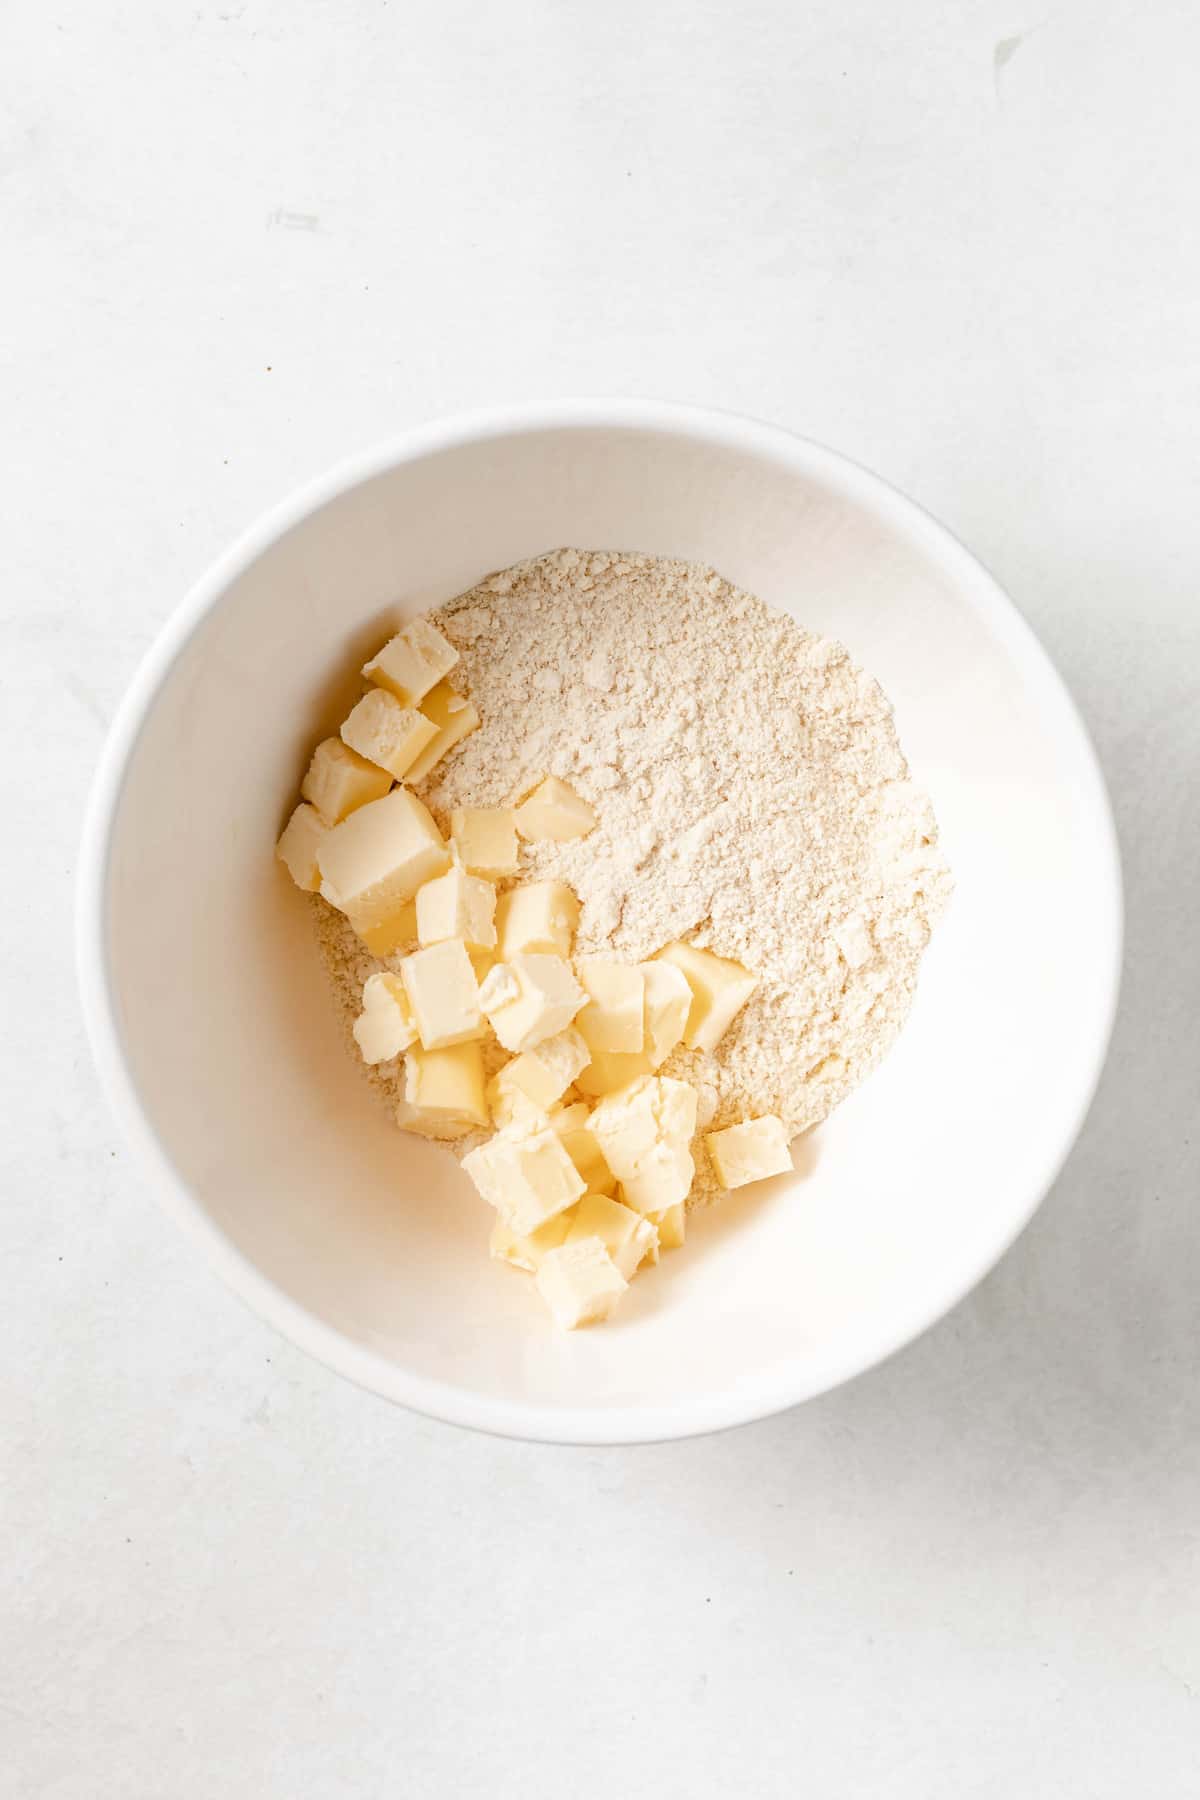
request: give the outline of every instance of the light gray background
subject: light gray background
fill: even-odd
[[[1009,1797],[1195,1795],[1200,1737],[1197,1152],[1197,747],[1200,336],[1195,5],[1135,0],[901,0],[471,3],[467,0],[84,0],[0,11],[0,406],[5,454],[3,554],[3,1299],[0,1305],[0,1789],[39,1800],[490,1795]],[[107,722],[142,650],[205,562],[266,505],[340,456],[422,418],[482,403],[579,392],[649,394],[721,404],[792,425],[880,469],[960,532],[1025,608],[1082,703],[1111,780],[1126,861],[1130,950],[1114,1050],[1085,1135],[1035,1225],[969,1303],[888,1367],[799,1412],[710,1441],[611,1454],[491,1442],[407,1416],[338,1382],[261,1327],[199,1267],[130,1164],[99,1098],[76,1012],[70,894],[82,799]]]

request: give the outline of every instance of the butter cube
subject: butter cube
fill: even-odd
[[[320,872],[359,933],[394,919],[406,901],[411,900],[420,886],[449,867],[449,854],[428,809],[407,789],[400,786],[384,797],[357,809],[327,834],[318,851]]]
[[[578,1086],[583,1093],[592,1098],[613,1093],[629,1085],[640,1077],[653,1072],[650,1056],[644,1051],[631,1053],[594,1052],[588,1065],[578,1078]]]
[[[589,1110],[585,1102],[574,1102],[569,1104],[559,1104],[552,1107],[547,1116],[547,1122],[560,1138],[564,1138],[568,1133],[586,1126]]]
[[[569,1210],[555,1216],[527,1237],[518,1237],[497,1217],[488,1238],[491,1257],[530,1272],[535,1272],[545,1254],[562,1244],[570,1227],[573,1211]]]
[[[786,1131],[781,1119],[773,1115],[767,1115],[707,1134],[705,1141],[713,1167],[721,1186],[727,1190],[737,1188],[773,1175],[791,1172],[792,1164]]]
[[[353,1026],[353,1034],[366,1063],[373,1064],[392,1059],[411,1047],[418,1035],[406,992],[400,977],[384,971],[370,976],[364,986],[362,999],[363,1009]]]
[[[643,1049],[645,979],[640,968],[611,961],[591,958],[577,964],[578,977],[588,997],[588,1002],[578,1015],[577,1027],[592,1053],[637,1053]]]
[[[680,1202],[660,1213],[648,1215],[657,1228],[660,1250],[680,1249],[684,1245],[686,1230],[686,1206]]]
[[[485,1099],[482,1048],[477,1040],[448,1048],[426,1051],[415,1045],[405,1055],[405,1098],[397,1105],[396,1122],[405,1131],[440,1140],[452,1140],[489,1124]]]
[[[719,957],[711,952],[686,943],[677,942],[666,947],[657,959],[673,964],[683,972],[691,989],[692,1000],[683,1042],[689,1047],[711,1052],[758,985],[757,978],[736,961]]]
[[[346,912],[350,922],[373,955],[383,958],[416,945],[418,939],[415,902],[411,900],[403,903],[393,915],[382,923],[359,926],[352,911]]]
[[[547,880],[516,886],[500,897],[497,908],[496,921],[501,956],[506,960],[521,951],[570,957],[581,905],[570,887],[561,881]]]
[[[626,1281],[630,1281],[644,1260],[651,1256],[657,1257],[658,1235],[656,1227],[646,1218],[615,1200],[596,1194],[586,1194],[574,1211],[564,1241],[568,1244],[594,1236],[600,1238],[618,1271]]]
[[[601,1238],[592,1236],[550,1251],[543,1258],[533,1277],[558,1326],[571,1329],[607,1318],[628,1286],[607,1251]]]
[[[359,808],[386,795],[391,787],[391,777],[387,772],[358,754],[338,738],[331,737],[318,744],[301,787],[302,796],[311,803],[329,825],[337,824]]]
[[[658,1213],[687,1198],[695,1172],[690,1146],[696,1125],[697,1095],[687,1083],[660,1076],[645,1076],[620,1091],[602,1098],[591,1115],[590,1126],[608,1166],[619,1181],[624,1202],[642,1214]]]
[[[500,1070],[489,1085],[488,1096],[493,1118],[500,1127],[530,1114],[546,1114],[568,1088],[587,1061],[587,1047],[576,1031],[569,1028],[518,1056]]]
[[[437,727],[419,712],[404,705],[385,689],[374,688],[362,697],[341,726],[342,741],[362,757],[384,769],[397,780],[404,778],[417,756],[436,735]]]
[[[420,702],[420,711],[435,727],[435,735],[410,766],[406,779],[411,783],[423,779],[451,748],[480,725],[480,717],[474,705],[443,680],[430,690]]]
[[[495,964],[480,989],[480,1005],[502,1047],[514,1052],[526,1051],[566,1029],[587,999],[575,979],[568,962],[555,956],[521,953],[510,963]]]
[[[586,836],[596,826],[597,820],[594,810],[564,782],[550,775],[543,780],[515,811],[516,826],[522,837],[531,841],[549,840],[563,842]]]
[[[576,1116],[570,1124],[564,1124],[564,1114],[553,1116],[550,1122],[584,1182],[587,1192],[611,1197],[616,1194],[617,1182],[605,1160],[598,1141],[587,1120],[585,1108],[573,1107],[564,1111]],[[585,1114],[584,1119],[578,1119],[578,1110]]]
[[[284,864],[296,885],[303,890],[313,893],[319,889],[321,880],[317,857],[319,846],[330,828],[313,805],[302,802],[292,813],[276,846],[276,858]]]
[[[691,989],[682,970],[672,963],[659,960],[645,963],[641,967],[645,983],[644,1047],[651,1069],[657,1069],[682,1040],[692,1001]]]
[[[468,947],[468,952],[477,981],[481,985],[488,974],[495,965],[497,960],[497,952],[493,949],[484,950]]]
[[[424,1050],[446,1048],[482,1036],[483,1024],[478,987],[465,945],[461,939],[450,939],[412,953],[401,963],[401,973]]]
[[[463,866],[473,873],[493,879],[515,875],[519,868],[519,848],[514,813],[507,808],[462,808],[451,813],[451,836]]]
[[[485,1201],[494,1207],[507,1227],[518,1237],[527,1237],[547,1221],[574,1204],[584,1192],[584,1184],[556,1134],[547,1128],[537,1131],[503,1130],[464,1158],[462,1166]]]
[[[490,882],[469,874],[457,864],[419,889],[416,898],[416,918],[420,943],[425,946],[456,937],[462,938],[469,949],[491,949],[498,942],[495,923],[496,891]]]
[[[404,627],[363,669],[362,674],[371,682],[391,692],[405,706],[414,706],[459,662],[459,652],[427,619],[417,618]]]

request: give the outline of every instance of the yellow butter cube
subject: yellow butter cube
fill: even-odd
[[[640,1077],[653,1072],[650,1056],[644,1051],[631,1053],[594,1052],[588,1065],[578,1078],[578,1086],[583,1093],[593,1098],[613,1093],[627,1086]]]
[[[687,1198],[694,1176],[694,1163],[690,1147],[696,1124],[697,1094],[688,1084],[661,1076],[647,1076],[600,1100],[591,1116],[590,1127],[628,1205],[643,1214],[657,1213]]]
[[[419,887],[449,867],[450,856],[431,814],[409,790],[400,786],[384,797],[356,810],[327,834],[318,852],[319,871],[359,933],[392,921]]]
[[[480,1005],[501,1045],[514,1053],[531,1049],[544,1040],[565,1030],[583,1005],[586,997],[575,979],[569,964],[560,957],[521,953],[510,963],[498,963],[491,969],[480,989]]]
[[[405,1055],[405,1096],[395,1111],[397,1124],[408,1132],[440,1140],[452,1140],[489,1124],[485,1099],[482,1048],[477,1040],[442,1049],[427,1051],[414,1044]]]
[[[493,1118],[500,1127],[530,1112],[546,1114],[571,1084],[587,1060],[587,1047],[576,1031],[568,1028],[518,1056],[500,1070],[489,1085],[488,1096]]]
[[[682,971],[692,992],[692,1001],[684,1034],[684,1043],[690,1048],[712,1051],[757,986],[757,978],[736,961],[724,958],[690,944],[677,942],[660,951],[658,959],[672,964]]]
[[[318,743],[301,787],[302,796],[312,804],[329,825],[337,824],[359,808],[386,795],[391,787],[391,778],[387,771],[370,762],[335,736]]]
[[[384,769],[397,780],[404,778],[418,755],[436,735],[437,727],[419,711],[404,705],[386,690],[376,687],[362,697],[341,726],[342,741],[359,755]]]
[[[411,783],[423,779],[454,746],[480,725],[480,717],[474,705],[450,686],[449,681],[441,680],[420,701],[420,711],[435,726],[435,736],[410,766],[406,779]]]
[[[775,1115],[766,1115],[707,1134],[705,1141],[714,1170],[722,1188],[733,1189],[775,1175],[791,1172],[792,1164],[787,1134],[782,1120]]]
[[[446,1048],[483,1035],[483,1023],[478,987],[464,942],[460,939],[451,939],[416,951],[404,959],[400,971],[424,1050]]]
[[[497,939],[495,920],[496,894],[494,886],[483,878],[468,874],[461,866],[456,865],[419,889],[416,898],[416,916],[419,940],[424,947],[454,937],[461,937],[469,949],[490,949],[495,947]]]
[[[308,892],[318,891],[321,881],[318,859],[319,846],[330,828],[312,804],[302,802],[292,813],[276,846],[276,858],[285,866],[297,886]]]
[[[564,842],[585,836],[596,826],[597,820],[594,810],[563,781],[551,776],[543,780],[515,811],[516,826],[522,837],[531,841],[546,840]]]
[[[547,1128],[537,1131],[503,1130],[464,1158],[462,1166],[484,1200],[493,1206],[509,1229],[519,1237],[526,1237],[579,1200],[584,1190],[583,1182],[557,1136]]]
[[[689,1016],[692,1000],[691,988],[682,970],[670,962],[655,960],[641,965],[645,983],[644,1046],[651,1069],[657,1069],[682,1040]]]
[[[518,1237],[498,1217],[492,1226],[489,1239],[489,1249],[492,1257],[529,1272],[535,1272],[545,1254],[561,1245],[569,1229],[574,1209],[557,1215],[527,1237]]]
[[[686,1232],[686,1206],[680,1202],[662,1212],[648,1215],[657,1228],[660,1250],[680,1249],[684,1245]]]
[[[555,879],[518,885],[500,897],[497,908],[496,922],[501,956],[506,960],[520,952],[554,954],[569,958],[580,911],[579,901],[568,885]]]
[[[598,1141],[585,1118],[576,1120],[564,1128],[560,1118],[551,1118],[551,1125],[556,1131],[585,1185],[587,1192],[612,1197],[617,1191],[617,1181],[605,1160]],[[574,1107],[566,1110],[573,1114],[577,1113]]]
[[[353,1026],[353,1034],[366,1063],[373,1064],[392,1059],[411,1047],[419,1036],[403,983],[395,974],[382,972],[370,976],[364,985],[362,1000],[363,1009]]]
[[[569,1244],[592,1236],[600,1238],[621,1275],[627,1281],[631,1280],[643,1261],[652,1256],[657,1259],[658,1231],[648,1219],[613,1199],[593,1193],[584,1196],[574,1210],[564,1241]]]
[[[463,866],[473,873],[493,879],[515,875],[519,868],[519,847],[514,813],[508,808],[461,808],[451,813],[451,836]]]
[[[418,617],[405,626],[363,669],[362,673],[371,682],[391,692],[405,706],[416,706],[424,697],[459,661],[459,652],[428,620]]]
[[[577,975],[589,999],[578,1016],[577,1027],[592,1053],[637,1053],[643,1049],[645,979],[639,967],[596,958],[590,958],[577,964]]]
[[[353,910],[343,908],[350,922],[368,949],[377,957],[384,958],[415,946],[417,942],[417,935],[415,902],[410,900],[402,904],[392,916],[380,922],[361,925],[357,922]]]
[[[608,1318],[628,1285],[608,1253],[601,1239],[593,1236],[560,1246],[545,1255],[535,1273],[535,1283],[558,1325],[564,1329],[572,1329]]]

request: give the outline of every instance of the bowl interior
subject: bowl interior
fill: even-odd
[[[943,1311],[989,1266],[1032,1210],[1070,1141],[1095,1079],[1113,996],[1119,904],[1106,805],[1086,741],[1056,677],[989,579],[939,528],[879,482],[815,447],[732,423],[628,425],[599,420],[447,438],[365,474],[213,578],[161,680],[145,677],[147,703],[112,804],[101,923],[114,1021],[108,1069],[177,1209],[201,1228],[234,1284],[316,1353],[385,1392],[453,1418],[542,1436],[646,1437],[729,1422],[805,1396],[874,1361]],[[313,741],[336,727],[355,693],[354,668],[396,622],[458,593],[488,571],[566,543],[696,558],[846,646],[891,695],[914,777],[931,791],[958,892],[923,968],[916,1009],[893,1055],[833,1119],[799,1147],[798,1170],[692,1221],[688,1248],[633,1287],[619,1319],[600,1332],[559,1335],[525,1280],[487,1259],[488,1212],[447,1155],[393,1129],[346,1054],[311,938],[308,910],[271,855]]]

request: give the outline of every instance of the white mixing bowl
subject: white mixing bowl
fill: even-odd
[[[826,449],[739,417],[615,400],[510,410],[420,429],[316,482],[245,535],[197,586],[149,653],[114,724],[91,801],[79,891],[79,953],[86,1014],[103,1082],[155,1188],[233,1288],[299,1346],[380,1394],[445,1420],[547,1441],[613,1443],[683,1436],[753,1419],[817,1394],[878,1362],[949,1309],[998,1259],[1044,1196],[1076,1135],[1099,1074],[1115,1005],[1121,933],[1119,864],[1104,786],[1081,722],[1046,656],[996,583],[943,528],[880,480]],[[394,627],[506,565],[565,544],[700,559],[813,630],[838,637],[890,694],[915,779],[931,791],[958,892],[922,969],[918,1003],[895,1051],[831,1121],[797,1145],[797,1174],[742,1193],[690,1223],[687,1247],[633,1287],[616,1321],[592,1332],[556,1332],[527,1280],[487,1258],[489,1212],[444,1152],[395,1130],[346,1053],[313,943],[307,906],[272,857],[312,744],[336,727],[354,697],[349,671]]]

